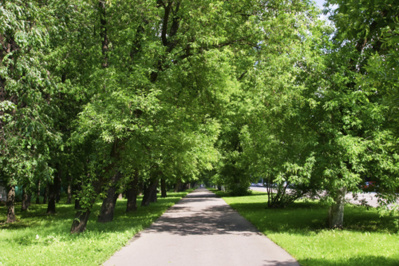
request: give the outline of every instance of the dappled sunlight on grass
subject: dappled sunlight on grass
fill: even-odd
[[[326,230],[328,207],[315,201],[307,201],[297,202],[282,209],[266,209],[267,195],[264,193],[254,193],[253,195],[238,197],[223,197],[224,200],[251,222],[261,231],[296,258],[301,265],[399,265],[399,236],[397,224],[399,217],[398,215],[380,217],[376,209],[367,209],[361,206],[345,205],[345,230]]]
[[[16,206],[18,221],[12,224],[5,224],[6,207],[0,207],[0,264],[11,265],[24,265],[28,264],[37,265],[99,265],[107,259],[117,250],[123,246],[138,232],[147,227],[165,211],[188,193],[182,192],[180,193],[170,193],[168,198],[158,198],[158,202],[146,207],[139,207],[136,212],[125,213],[126,205],[126,199],[118,200],[113,221],[109,223],[96,223],[97,218],[102,202],[97,203],[93,209],[86,231],[80,235],[76,234],[72,235],[69,232],[75,212],[74,205],[57,204],[57,213],[53,215],[46,215],[47,205],[33,204],[28,212],[20,214],[20,206]],[[139,206],[141,198],[137,198]]]

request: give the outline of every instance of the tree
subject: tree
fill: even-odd
[[[1,134],[0,141],[2,155],[0,161],[2,171],[8,187],[8,198],[7,203],[8,209],[7,222],[15,222],[14,204],[15,192],[14,187],[19,183],[29,186],[35,183],[35,177],[41,175],[49,180],[53,170],[49,165],[49,147],[60,140],[59,134],[53,127],[53,114],[57,109],[52,100],[54,89],[42,60],[46,50],[47,37],[47,30],[42,21],[46,15],[46,9],[41,7],[39,3],[35,1],[27,3],[23,1],[8,1],[0,6],[1,13],[0,40],[1,44],[0,57],[1,64],[0,91],[1,100],[0,107],[0,130]]]
[[[330,17],[335,23],[337,29],[334,41],[336,50],[327,56],[326,80],[317,92],[315,100],[319,103],[315,115],[319,129],[319,147],[318,158],[319,174],[324,177],[322,183],[334,200],[329,213],[329,227],[342,227],[344,199],[347,190],[356,190],[362,179],[371,177],[376,178],[382,188],[381,192],[390,192],[391,197],[385,203],[391,202],[394,198],[392,192],[398,184],[396,176],[398,170],[396,166],[397,154],[397,144],[394,139],[395,133],[388,122],[393,106],[386,103],[386,99],[392,96],[392,83],[386,82],[384,78],[373,75],[382,60],[391,59],[388,55],[392,46],[387,49],[390,38],[395,35],[383,35],[387,31],[393,33],[397,27],[396,17],[398,10],[392,1],[378,1],[374,2],[362,1],[329,1],[329,4],[337,4],[338,6]],[[389,61],[383,68],[391,69]]]
[[[198,75],[195,71],[204,66],[214,70],[216,66],[218,51],[245,39],[243,35],[238,36],[234,29],[246,27],[247,15],[239,15],[237,21],[230,17],[232,10],[245,12],[246,6],[238,2],[222,4],[211,1],[198,3],[183,1],[158,1],[156,5],[139,2],[135,3],[134,10],[119,1],[112,4],[100,2],[100,23],[96,22],[100,30],[103,60],[101,68],[96,69],[88,86],[99,89],[80,114],[74,142],[89,147],[90,171],[81,177],[82,189],[76,197],[85,202],[81,224],[76,219],[71,232],[77,232],[84,229],[87,215],[97,196],[105,190],[104,186],[112,175],[107,173],[118,171],[125,172],[122,161],[130,159],[145,162],[141,157],[149,159],[144,163],[136,163],[144,167],[135,170],[143,173],[142,177],[150,177],[151,183],[149,192],[153,193],[159,178],[159,173],[171,177],[172,175],[164,163],[174,159],[181,160],[183,154],[192,155],[195,159],[190,166],[182,166],[179,170],[197,172],[201,164],[209,166],[207,162],[212,161],[202,154],[198,148],[198,139],[190,137],[190,132],[201,132],[201,126],[213,125],[206,120],[207,111],[201,105],[212,96],[214,89],[223,89],[217,75],[212,74],[211,79],[203,74]],[[181,154],[163,154],[162,152],[169,149],[168,134],[188,137]],[[189,122],[184,124],[184,131],[172,124],[180,121],[173,118],[186,118]],[[142,147],[140,154],[133,154],[131,150],[126,150],[128,146]],[[213,19],[223,21],[225,18],[233,24],[215,23],[202,24]],[[106,20],[114,13],[121,14],[128,11],[130,16],[120,16],[111,20]],[[128,32],[132,34],[129,40],[120,32]],[[104,51],[104,43],[108,44],[107,51]],[[110,195],[104,193],[104,197],[114,197]]]

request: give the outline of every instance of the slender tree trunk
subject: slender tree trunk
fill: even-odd
[[[54,178],[54,180],[52,184],[49,184],[49,196],[48,203],[47,214],[52,214],[56,213],[56,203],[58,192],[59,194],[61,179],[61,170],[58,164],[57,169],[58,170]]]
[[[26,188],[23,188],[22,199],[21,211],[27,211],[30,205],[30,197],[28,192]]]
[[[329,227],[333,229],[334,228],[343,228],[344,211],[345,201],[345,197],[347,190],[346,186],[336,191],[336,195],[334,198],[334,202],[330,208],[329,211],[328,219],[329,223]]]
[[[127,205],[126,212],[130,212],[138,210],[137,209],[137,197],[139,190],[138,184],[139,182],[139,173],[137,170],[134,175],[133,180],[128,184],[128,188],[126,192],[127,200]]]
[[[162,198],[166,198],[167,196],[166,182],[165,178],[161,178],[161,196]]]
[[[30,207],[32,198],[32,195],[29,191],[28,196],[28,200],[27,201],[28,207]]]
[[[44,191],[43,198],[43,202],[41,203],[46,204],[47,202],[48,196],[49,192],[48,194],[49,189],[49,185],[47,184]]]
[[[71,204],[72,200],[72,178],[69,174],[68,179],[67,195],[67,202],[65,203],[70,204]]]
[[[10,186],[9,188],[8,186],[8,191],[6,204],[7,208],[7,219],[6,223],[12,223],[16,221],[15,210],[15,186]]]
[[[61,196],[61,183],[62,181],[60,177],[58,185],[56,189],[56,203],[58,204],[60,202]]]
[[[107,191],[107,195],[105,199],[103,201],[101,209],[100,214],[98,217],[98,222],[104,222],[102,223],[110,222],[113,220],[114,212],[115,207],[118,196],[117,189],[117,185],[122,176],[122,175],[118,170],[111,179],[110,183],[111,183]]]
[[[36,200],[36,204],[40,204],[40,183],[41,185],[40,179],[37,184]]]

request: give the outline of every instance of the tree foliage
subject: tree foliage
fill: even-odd
[[[329,0],[326,5],[333,27],[318,19],[319,12],[310,1],[277,0],[273,1],[248,0],[218,1],[159,0],[23,1],[0,1],[0,120],[1,176],[10,188],[9,206],[12,211],[14,186],[21,186],[32,192],[40,182],[74,186],[77,212],[71,232],[80,232],[84,230],[93,205],[97,199],[103,199],[103,210],[111,216],[100,214],[102,222],[112,220],[112,207],[118,193],[126,193],[131,200],[126,210],[135,210],[135,196],[141,190],[148,203],[155,199],[157,184],[164,186],[193,182],[207,175],[216,185],[223,185],[234,194],[245,194],[251,181],[263,179],[268,188],[269,207],[282,207],[305,195],[323,194],[331,202],[330,219],[332,227],[341,227],[345,191],[360,192],[359,185],[366,180],[378,181],[381,203],[388,204],[396,200],[398,186],[398,70],[398,9],[393,0],[357,1]],[[9,222],[15,220],[10,210]]]

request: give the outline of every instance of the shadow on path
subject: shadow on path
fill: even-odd
[[[135,236],[131,244],[116,253],[103,265],[125,265],[134,261],[136,265],[189,265],[193,266],[208,265],[271,265],[294,266],[299,265],[290,255],[258,231],[254,226],[235,211],[222,198],[217,198],[215,194],[205,189],[198,189],[188,195],[167,211],[147,229]]]

